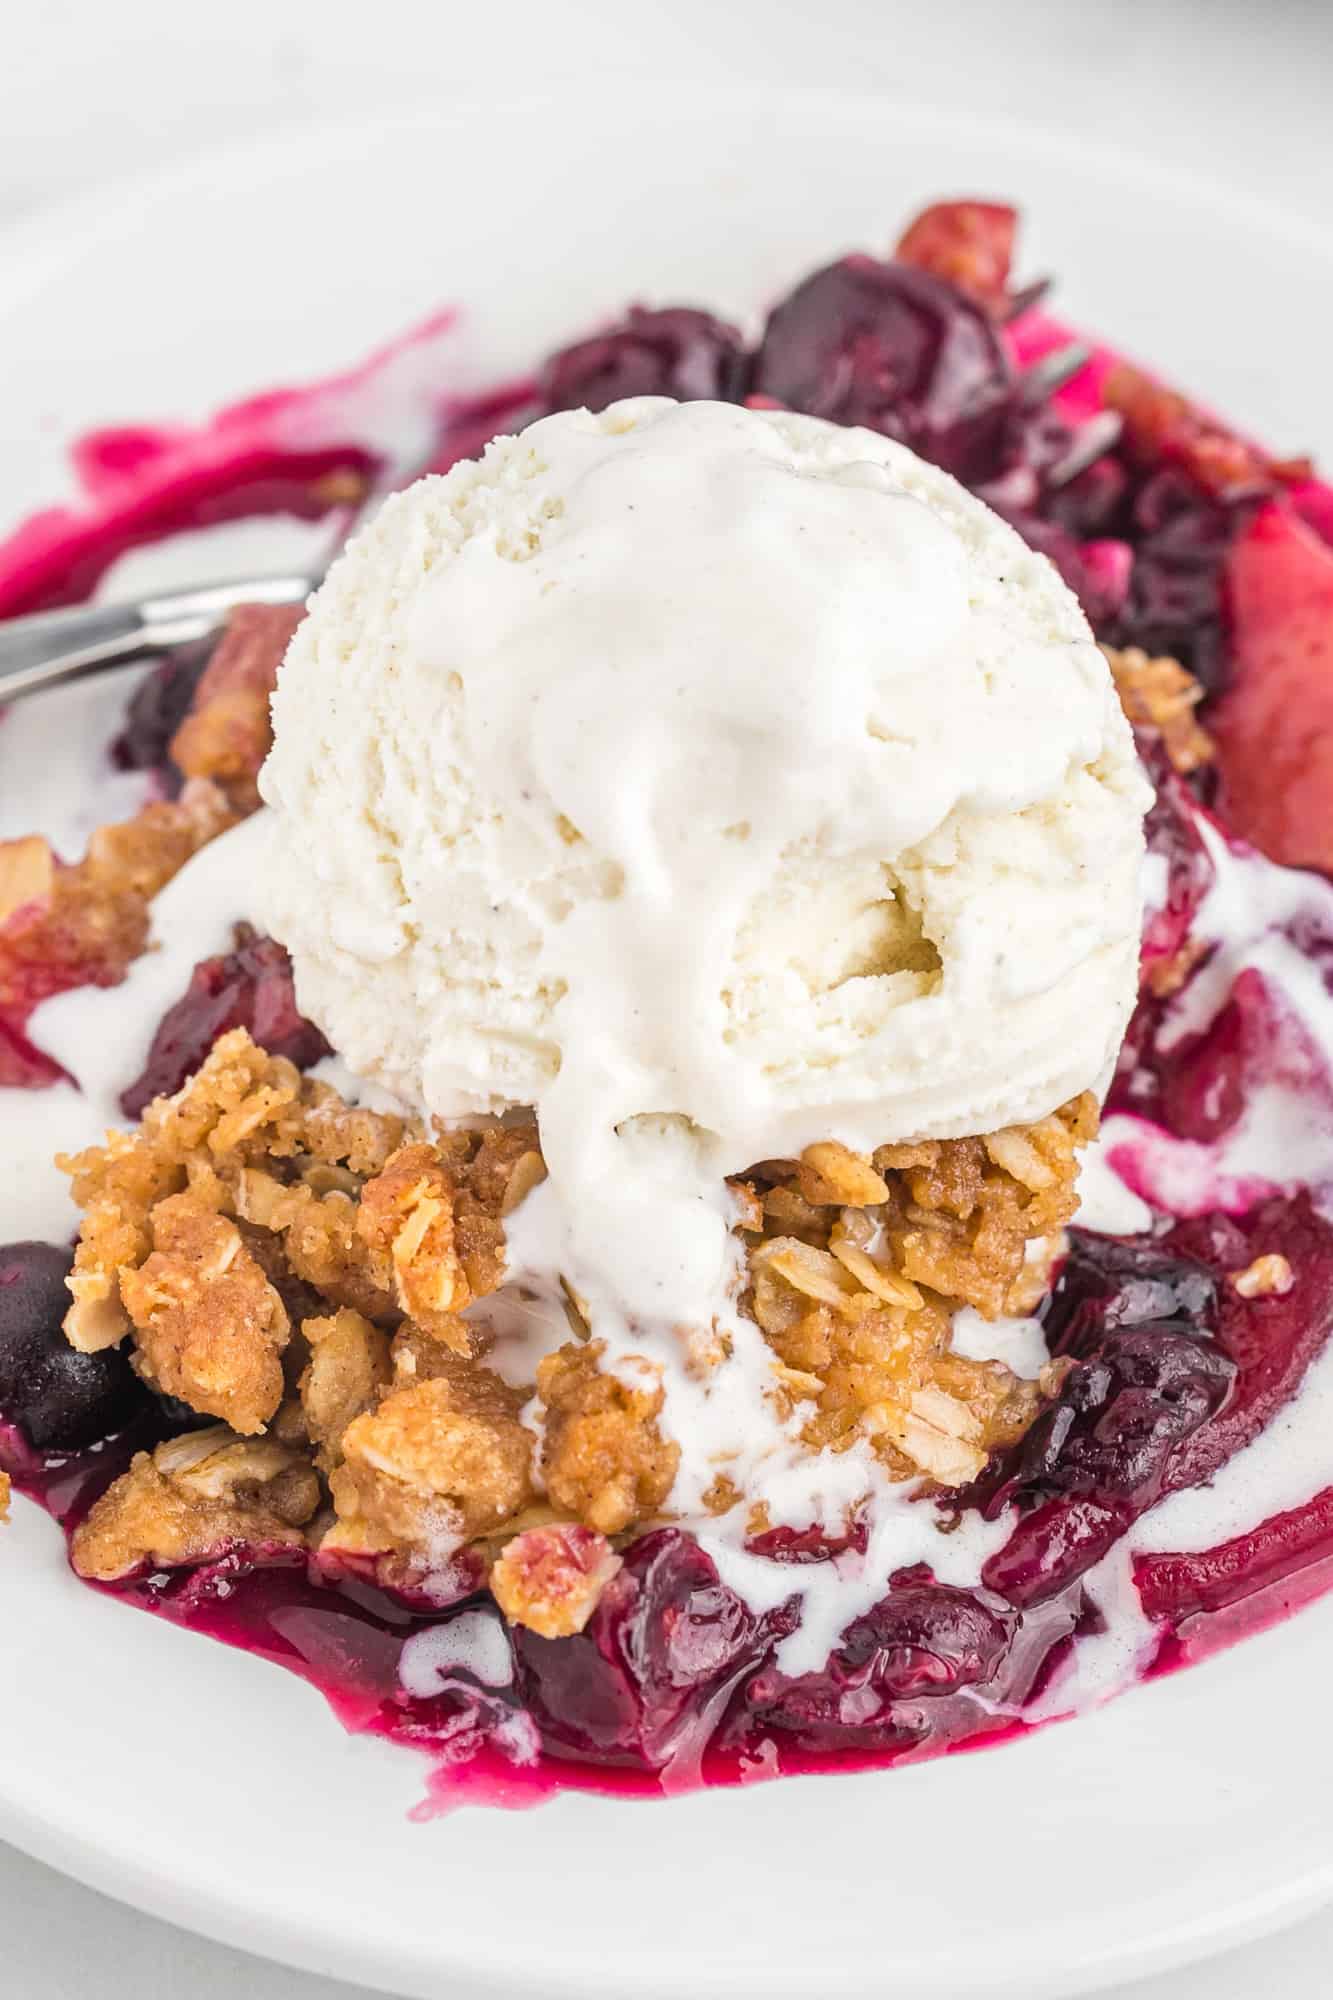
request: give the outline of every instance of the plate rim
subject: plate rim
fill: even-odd
[[[288,171],[294,160],[342,158],[355,146],[388,142],[408,129],[455,130],[487,117],[584,100],[593,115],[615,73],[608,70],[594,86],[563,85],[429,105],[412,102],[363,121],[300,120],[290,127],[236,138],[160,167],[114,178],[94,191],[68,194],[0,227],[0,338],[8,315],[36,296],[52,278],[76,265],[87,237],[105,224],[206,187],[215,196],[263,171]],[[969,136],[1054,165],[1070,160],[1123,188],[1161,192],[1233,219],[1240,230],[1258,229],[1333,266],[1333,228],[1169,162],[1159,162],[1051,123],[1031,128],[1010,117],[977,118],[939,102],[903,99],[890,91],[764,84],[646,83],[630,75],[637,98],[679,106],[683,98],[731,118],[810,109],[886,113],[920,129],[965,128]],[[8,1787],[0,1770],[0,1835],[34,1857],[121,1901],[230,1945],[334,1977],[383,1982],[385,1970],[347,1955],[348,1941],[294,1934],[275,1918],[213,1888],[187,1871],[165,1882],[104,1845],[56,1808],[40,1814]],[[1063,1968],[1060,1993],[1086,1992],[1212,1955],[1296,1921],[1333,1898],[1333,1841],[1326,1858],[1305,1872],[1211,1916],[1168,1922],[1124,1947],[1112,1964],[1084,1962]],[[492,1969],[439,1957],[393,1974],[414,1984],[384,1989],[427,1994],[444,1975],[486,1981]],[[534,1983],[532,1969],[500,1966],[505,1984],[476,1988],[498,1993],[586,1994],[563,1974]],[[1045,1991],[1020,1967],[1010,1984],[986,1987],[988,1993]],[[1128,1694],[1115,1707],[1133,1706]]]
[[[801,85],[653,81],[608,66],[596,86],[567,83],[435,104],[405,98],[400,108],[350,123],[306,115],[287,126],[223,140],[162,164],[115,175],[97,189],[68,191],[0,224],[0,249],[13,253],[15,263],[0,270],[0,314],[41,286],[49,269],[66,261],[52,235],[94,229],[100,220],[140,209],[197,184],[215,185],[253,165],[277,165],[295,155],[344,153],[355,139],[365,142],[392,137],[409,127],[441,129],[474,123],[481,115],[513,114],[582,100],[593,112],[604,100],[605,87],[621,78],[640,98],[675,106],[687,95],[693,105],[712,104],[729,116],[782,106],[890,110],[902,123],[928,129],[955,124],[982,140],[990,138],[1055,163],[1071,154],[1127,187],[1168,188],[1179,197],[1269,231],[1325,260],[1333,256],[1333,225],[1284,210],[1273,200],[1171,161],[1162,161],[1055,122],[1032,126],[1002,115],[976,116],[949,106],[947,99],[901,98],[893,91],[822,84]],[[16,282],[16,272],[26,264],[32,282]]]

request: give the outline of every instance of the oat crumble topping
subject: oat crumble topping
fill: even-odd
[[[113,985],[123,978],[128,965],[144,950],[149,934],[151,900],[199,848],[235,823],[237,816],[221,791],[205,778],[188,782],[177,800],[150,803],[129,820],[97,829],[82,861],[62,864],[47,841],[36,835],[0,843],[0,1007],[22,1015],[37,1002],[77,984]]]
[[[484,1365],[464,1366],[392,1389],[375,1408],[356,1417],[341,1436],[342,1465],[331,1475],[330,1486],[339,1519],[368,1526],[388,1546],[441,1563],[466,1541],[498,1527],[523,1507],[532,1494],[531,1474],[534,1440],[516,1416],[521,1401]]]
[[[1295,1279],[1289,1260],[1280,1254],[1268,1253],[1255,1258],[1249,1266],[1231,1274],[1231,1282],[1240,1297],[1248,1299],[1285,1295],[1292,1289]]]
[[[282,1401],[284,1385],[281,1357],[290,1337],[290,1323],[281,1298],[247,1248],[236,1223],[202,1205],[188,1192],[167,1197],[153,1208],[150,1219],[152,1251],[138,1269],[124,1268],[119,1275],[121,1298],[135,1332],[135,1366],[150,1387],[226,1422],[243,1436],[261,1433]]]
[[[1139,648],[1117,649],[1103,647],[1125,715],[1133,727],[1157,734],[1175,771],[1185,776],[1213,762],[1216,753],[1213,738],[1199,723],[1195,712],[1205,693],[1201,683],[1172,657],[1151,657]]]
[[[146,1570],[215,1560],[235,1547],[280,1547],[300,1550],[306,1545],[303,1530],[320,1505],[319,1481],[304,1454],[271,1438],[243,1440],[224,1426],[186,1433],[135,1457],[130,1467],[93,1506],[72,1537],[71,1558],[78,1575],[109,1583]]]
[[[505,1278],[505,1218],[545,1174],[535,1125],[522,1121],[434,1135],[394,1114],[358,1109],[237,1029],[223,1036],[181,1091],[151,1103],[137,1128],[64,1160],[82,1216],[65,1331],[85,1351],[127,1339],[144,1380],[223,1424],[142,1454],[92,1511],[75,1540],[77,1566],[102,1579],[189,1561],[240,1542],[372,1560],[401,1574],[430,1574],[470,1547],[508,1618],[551,1636],[580,1631],[620,1561],[614,1543],[669,1516],[680,1447],[661,1430],[664,1383],[650,1360],[611,1369],[570,1294],[571,1338],[536,1362],[534,1382],[515,1388],[490,1367],[485,1301]],[[1086,1094],[1035,1125],[967,1139],[884,1146],[867,1158],[825,1141],[795,1160],[766,1162],[730,1184],[750,1277],[742,1302],[773,1350],[772,1397],[813,1451],[867,1439],[890,1476],[956,1487],[976,1476],[991,1451],[1018,1439],[1042,1406],[1044,1386],[951,1352],[951,1315],[963,1303],[990,1317],[1029,1306],[1074,1208],[1078,1148],[1096,1131],[1096,1103]],[[687,1365],[702,1377],[726,1362],[728,1340],[714,1332],[692,1341]],[[745,1500],[720,1466],[707,1503],[722,1514]]]
[[[839,1181],[816,1183],[807,1156],[790,1179],[777,1180],[761,1193],[766,1235],[751,1249],[752,1312],[782,1363],[781,1383],[794,1402],[814,1405],[803,1434],[809,1444],[840,1450],[866,1435],[892,1475],[906,1479],[923,1473],[942,1485],[957,1486],[976,1476],[990,1452],[1017,1440],[1038,1412],[1041,1391],[999,1363],[970,1361],[949,1349],[952,1310],[965,1303],[990,1318],[1032,1303],[1026,1248],[1054,1239],[1076,1209],[1077,1151],[1097,1130],[1096,1101],[1087,1093],[1037,1125],[990,1136],[881,1147],[867,1164],[847,1155]],[[843,1189],[868,1192],[872,1176],[885,1191],[877,1203],[835,1208]],[[820,1148],[819,1175],[828,1174],[831,1148]]]
[[[643,1384],[633,1387],[600,1367],[602,1344],[572,1342],[544,1358],[537,1368],[537,1386],[544,1408],[543,1474],[549,1498],[564,1511],[609,1536],[657,1515],[668,1497],[679,1461],[679,1447],[662,1439],[656,1422],[665,1398],[657,1372],[645,1367]]]
[[[255,810],[259,802],[256,776],[272,741],[268,702],[284,652],[301,612],[296,608],[249,605],[233,611],[170,749],[185,782],[178,799],[150,801],[128,820],[97,829],[81,862],[64,864],[44,838],[36,835],[0,842],[0,1014],[20,1029],[33,1008],[54,995],[84,985],[115,986],[149,943],[151,900],[200,848]],[[0,1081],[21,1087],[50,1081],[59,1069],[38,1050],[0,1044]]]
[[[355,1418],[372,1409],[395,1376],[389,1333],[355,1311],[343,1307],[331,1315],[306,1318],[300,1329],[310,1356],[298,1381],[299,1417],[322,1471],[330,1472],[342,1461],[341,1437]]]

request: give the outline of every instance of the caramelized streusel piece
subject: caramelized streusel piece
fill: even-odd
[[[402,1387],[438,1376],[457,1378],[469,1365],[484,1337],[481,1329],[461,1321],[447,1340],[425,1332],[410,1320],[399,1326],[391,1341],[390,1352],[393,1386]]]
[[[1241,1298],[1250,1299],[1284,1295],[1292,1289],[1295,1280],[1291,1265],[1286,1257],[1276,1253],[1267,1253],[1257,1257],[1246,1267],[1230,1274],[1230,1281]]]
[[[942,1484],[955,1485],[975,1476],[984,1461],[983,1430],[965,1404],[934,1384],[934,1363],[947,1349],[950,1321],[942,1306],[886,1269],[877,1268],[873,1292],[835,1255],[792,1237],[778,1236],[762,1244],[752,1253],[752,1311],[778,1358],[776,1381],[793,1406],[812,1405],[801,1434],[811,1448],[845,1449],[861,1436],[873,1439],[878,1457],[899,1477],[925,1472]]]
[[[200,681],[190,710],[169,747],[172,760],[186,776],[213,779],[242,814],[252,812],[258,805],[257,775],[272,743],[269,703],[286,648],[305,611],[301,606],[240,605],[232,613]]]
[[[381,1169],[405,1135],[402,1118],[348,1108],[326,1084],[302,1076],[292,1063],[268,1055],[240,1028],[220,1038],[202,1066],[176,1095],[150,1104],[136,1133],[110,1133],[105,1144],[60,1160],[83,1214],[70,1288],[74,1302],[64,1324],[71,1344],[87,1352],[122,1339],[131,1323],[122,1297],[125,1275],[140,1266],[152,1247],[151,1218],[157,1204],[188,1189],[200,1206],[270,1231],[283,1239],[284,1254],[294,1276],[313,1284],[327,1300],[394,1322],[399,1315],[391,1298],[375,1286],[356,1226],[355,1196],[364,1175]],[[350,1192],[327,1188],[331,1177],[344,1176]]]
[[[601,1368],[602,1344],[570,1342],[543,1359],[537,1369],[537,1387],[545,1407],[542,1470],[549,1496],[556,1505],[607,1536],[618,1533],[658,1513],[668,1496],[679,1461],[679,1446],[663,1439],[656,1421],[665,1400],[662,1384],[645,1362],[641,1382],[631,1383]]]
[[[1033,1303],[1029,1245],[1038,1244],[1043,1267],[1075,1205],[1076,1149],[1095,1131],[1096,1107],[1089,1096],[1031,1127],[1007,1129],[985,1137],[881,1147],[870,1162],[833,1145],[811,1148],[792,1169],[770,1161],[755,1174],[772,1182],[762,1195],[762,1237],[750,1250],[750,1309],[777,1356],[776,1388],[794,1410],[810,1406],[801,1434],[809,1445],[839,1450],[866,1436],[894,1476],[924,1475],[951,1487],[977,1476],[989,1452],[1019,1438],[1039,1408],[1040,1391],[997,1362],[972,1362],[950,1349],[952,1313],[963,1302],[991,1316]]]
[[[801,1158],[797,1180],[800,1197],[811,1207],[827,1205],[864,1207],[882,1203],[888,1199],[888,1185],[869,1161],[838,1142],[828,1141],[814,1144],[806,1148]]]
[[[47,900],[51,895],[57,863],[49,842],[41,835],[28,835],[0,842],[0,929],[18,911]]]
[[[300,1404],[307,1436],[320,1448],[320,1463],[329,1470],[340,1461],[342,1434],[356,1417],[371,1409],[393,1378],[389,1336],[364,1316],[347,1308],[330,1316],[307,1318],[300,1329],[311,1354],[299,1381]]]
[[[486,1367],[457,1357],[454,1368],[391,1391],[374,1410],[356,1417],[341,1436],[342,1463],[329,1480],[340,1523],[361,1524],[386,1545],[442,1561],[464,1542],[503,1524],[530,1500],[534,1438],[517,1419],[523,1400]]]
[[[380,1287],[392,1293],[401,1310],[446,1340],[467,1336],[456,1315],[474,1296],[457,1240],[455,1209],[460,1195],[456,1182],[435,1148],[425,1143],[402,1148],[363,1190],[357,1221],[358,1233],[368,1250],[371,1270]],[[496,1224],[496,1243],[504,1240]]]
[[[73,1301],[64,1321],[65,1335],[77,1350],[91,1353],[120,1342],[131,1325],[120,1295],[119,1275],[122,1270],[138,1268],[152,1247],[150,1216],[157,1203],[180,1191],[186,1182],[183,1162],[170,1151],[146,1144],[142,1134],[110,1132],[103,1147],[90,1148],[75,1156],[57,1155],[57,1164],[72,1177],[71,1193],[82,1213],[73,1271],[67,1282]]]
[[[358,1208],[355,1193],[334,1188],[321,1195],[303,1179],[289,1183],[259,1169],[247,1168],[239,1177],[236,1196],[238,1213],[278,1235],[292,1272],[315,1289],[330,1306],[352,1309],[380,1325],[395,1326],[402,1314],[391,1294],[380,1287],[371,1275],[366,1247],[357,1229]]]
[[[140,1267],[121,1272],[121,1294],[137,1336],[136,1365],[143,1378],[162,1393],[179,1398],[201,1413],[217,1416],[244,1436],[261,1432],[282,1401],[284,1383],[281,1356],[290,1335],[289,1318],[278,1293],[244,1243],[237,1225],[184,1192],[157,1203],[151,1218],[153,1250]]]
[[[1151,657],[1139,648],[1118,650],[1103,647],[1126,717],[1136,729],[1152,731],[1159,737],[1173,767],[1184,776],[1212,762],[1216,753],[1213,739],[1197,720],[1196,709],[1205,694],[1201,683],[1172,657]]]
[[[149,902],[198,849],[235,822],[235,813],[218,788],[203,780],[188,784],[177,801],[151,803],[128,821],[102,827],[91,838],[84,859],[70,866],[59,861],[46,841],[34,836],[0,844],[0,1012],[19,1022],[43,999],[83,984],[116,985],[149,940]]]
[[[535,1123],[526,1121],[491,1127],[483,1131],[473,1151],[470,1135],[454,1135],[467,1142],[466,1185],[479,1207],[487,1216],[507,1217],[547,1175]]]
[[[457,1316],[475,1300],[494,1291],[505,1275],[503,1218],[544,1173],[534,1125],[475,1132],[450,1133],[435,1144],[420,1143],[401,1148],[362,1190],[357,1225],[374,1279],[418,1326],[467,1353],[471,1339]]]
[[[301,1548],[304,1528],[319,1507],[320,1489],[314,1470],[300,1453],[272,1439],[243,1440],[223,1426],[185,1434],[135,1457],[128,1469],[95,1504],[71,1538],[71,1559],[78,1575],[110,1583],[149,1568],[177,1567],[217,1559],[238,1546],[252,1553],[266,1546]]]
[[[205,1064],[176,1096],[158,1100],[144,1113],[143,1131],[186,1154],[206,1147],[220,1170],[234,1172],[247,1163],[289,1162],[292,1175],[308,1173],[313,1165],[344,1166],[357,1179],[378,1171],[405,1135],[405,1121],[397,1116],[348,1107],[328,1084],[302,1074],[293,1064],[258,1047],[242,1028],[220,1037]]]
[[[1009,1128],[983,1137],[887,1146],[876,1150],[875,1163],[890,1181],[890,1197],[883,1210],[883,1224],[895,1266],[906,1278],[992,1318],[1001,1314],[1022,1271],[1028,1241],[1048,1237],[1071,1219],[1077,1207],[1077,1149],[1095,1135],[1099,1115],[1092,1093],[1085,1093],[1045,1119],[1025,1128]]]
[[[621,1560],[603,1534],[578,1524],[556,1523],[527,1530],[509,1540],[490,1571],[489,1584],[497,1603],[511,1623],[520,1624],[546,1638],[570,1637],[584,1629],[607,1583],[621,1567]]]

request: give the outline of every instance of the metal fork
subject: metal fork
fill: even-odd
[[[94,673],[205,638],[219,630],[232,609],[243,603],[282,605],[302,603],[321,581],[320,575],[289,573],[237,579],[147,597],[121,605],[85,606],[40,613],[0,622],[0,705],[58,683]]]

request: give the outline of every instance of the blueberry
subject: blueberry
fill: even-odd
[[[1142,1511],[1160,1496],[1173,1452],[1223,1407],[1232,1391],[1237,1367],[1213,1342],[1169,1321],[1149,1321],[1105,1330],[1086,1359],[1077,1360],[1054,1403],[1038,1418],[1018,1448],[1007,1478],[987,1510],[995,1515],[1009,1501],[1029,1504],[1059,1495],[1087,1497],[1104,1507]]]
[[[1183,1479],[1188,1458],[1235,1397],[1238,1365],[1219,1339],[1220,1301],[1216,1275],[1210,1265],[1147,1240],[1120,1241],[1073,1229],[1070,1250],[1043,1316],[1051,1353],[1071,1364],[1055,1397],[1013,1449],[995,1455],[975,1484],[951,1497],[955,1507],[976,1507],[993,1520],[1014,1504],[1023,1515],[1007,1543],[982,1571],[984,1585],[1019,1606],[1035,1606],[1063,1590],[1097,1560],[1137,1517]]]
[[[71,1300],[64,1281],[73,1264],[70,1251],[43,1242],[27,1241],[0,1247],[0,1416],[19,1425],[37,1450],[77,1450],[117,1432],[145,1404],[146,1394],[121,1350],[111,1349],[89,1355],[78,1353],[65,1340],[61,1323]]]

